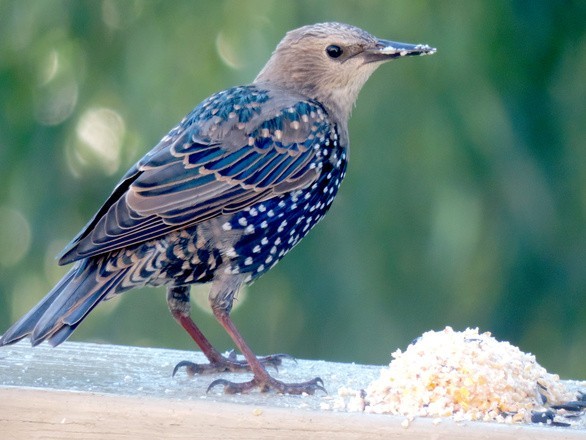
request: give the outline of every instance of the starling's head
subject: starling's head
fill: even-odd
[[[391,59],[404,56],[433,54],[436,50],[426,45],[412,45],[381,40],[356,27],[339,23],[321,23],[302,27],[287,33],[255,80],[256,84],[266,82],[301,93],[322,103],[341,120],[348,117],[359,92],[366,81],[379,65]]]

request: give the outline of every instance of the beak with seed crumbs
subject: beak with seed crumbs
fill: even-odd
[[[436,49],[424,44],[412,44],[396,42],[379,39],[374,47],[366,52],[368,62],[380,62],[395,58],[409,56],[418,56],[434,54],[437,50]]]

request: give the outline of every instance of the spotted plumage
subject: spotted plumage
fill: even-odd
[[[74,263],[72,269],[42,301],[3,335],[0,346],[10,344],[28,336],[35,345],[47,339],[54,346],[64,341],[98,303],[140,285],[166,286],[169,307],[174,317],[189,333],[211,362],[207,367],[184,362],[179,365],[191,372],[249,369],[255,374],[252,381],[240,384],[219,380],[211,385],[223,385],[228,392],[244,391],[256,387],[288,393],[312,392],[323,387],[320,379],[298,384],[285,384],[269,376],[264,365],[278,365],[285,355],[277,355],[257,360],[228,317],[234,298],[241,285],[252,282],[270,269],[321,220],[333,202],[346,171],[348,148],[347,121],[360,88],[379,64],[393,57],[433,53],[434,49],[379,40],[352,26],[335,23],[324,23],[298,29],[287,34],[253,83],[219,92],[202,102],[125,174],[103,206],[60,255],[60,264]],[[189,285],[211,281],[210,303],[216,317],[233,339],[247,361],[223,357],[210,344],[189,316]]]

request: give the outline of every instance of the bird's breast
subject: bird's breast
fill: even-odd
[[[226,232],[234,233],[236,230],[240,237],[232,246],[222,252],[228,260],[223,266],[226,273],[239,274],[246,274],[245,282],[251,282],[270,269],[306,235],[324,216],[332,204],[346,171],[347,157],[346,150],[338,144],[337,140],[334,136],[321,145],[321,162],[315,166],[319,168],[319,176],[313,183],[302,189],[295,190],[255,204],[227,217],[221,228]]]

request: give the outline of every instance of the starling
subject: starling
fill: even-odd
[[[321,220],[333,202],[346,171],[349,143],[347,122],[359,91],[369,77],[382,63],[397,57],[432,54],[436,50],[426,45],[412,45],[378,39],[358,28],[340,23],[322,23],[302,27],[287,33],[252,84],[228,89],[205,99],[125,174],[101,208],[59,256],[59,264],[75,263],[70,271],[33,309],[7,330],[0,340],[0,346],[12,344],[28,336],[33,346],[47,340],[53,347],[66,340],[93,308],[101,302],[136,287],[166,286],[168,306],[174,319],[187,331],[209,360],[209,364],[202,365],[181,361],[174,370],[183,367],[190,373],[248,370],[254,374],[252,380],[238,384],[221,379],[211,382],[210,388],[220,384],[229,393],[244,392],[255,388],[293,394],[313,393],[324,388],[320,378],[301,383],[285,383],[270,376],[265,367],[279,365],[287,355],[279,354],[257,359],[229,317],[233,302],[240,286],[251,283],[269,270]],[[209,301],[214,315],[246,360],[238,360],[235,355],[224,356],[213,347],[190,317],[190,284],[211,282]]]

